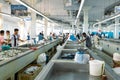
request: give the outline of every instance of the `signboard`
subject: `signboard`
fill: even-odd
[[[26,7],[22,5],[11,5],[11,10],[27,10],[27,7]]]
[[[15,16],[27,16],[28,14],[28,12],[27,9],[28,11],[27,7],[26,7],[22,5],[11,5],[11,14]]]

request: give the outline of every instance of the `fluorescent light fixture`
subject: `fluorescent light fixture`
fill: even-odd
[[[95,27],[95,25],[103,23],[110,20],[115,18],[120,17],[120,13],[118,14],[116,14],[116,15],[109,18],[101,21],[94,24],[93,23],[93,27]]]
[[[80,4],[79,10],[75,21],[75,26],[80,15],[82,8],[84,4],[85,0],[82,0]]]
[[[32,7],[20,0],[16,0],[16,1],[25,6],[36,13],[42,16],[49,21],[53,22],[53,21],[38,11]]]
[[[6,16],[18,19],[22,20],[22,18],[15,16],[13,16],[10,14],[0,12],[0,15]]]

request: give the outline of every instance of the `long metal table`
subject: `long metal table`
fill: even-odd
[[[103,51],[107,52],[108,53],[109,53],[112,57],[113,53],[118,52],[116,53],[120,53],[120,43],[111,42],[111,41],[100,40],[100,46],[102,47]]]
[[[101,80],[101,78],[99,77],[90,76],[88,72],[86,74],[85,72],[86,77],[82,75],[83,74],[85,73],[83,72],[81,75],[80,73],[82,72],[76,73],[75,71],[81,70],[85,70],[82,68],[80,68],[82,66],[84,66],[85,69],[85,67],[85,65],[80,65],[76,63],[72,60],[63,60],[58,58],[62,55],[60,54],[63,54],[63,51],[66,52],[70,49],[61,49],[63,50],[59,50],[51,60],[47,66],[42,70],[36,78],[35,80],[64,80],[62,79],[69,80]],[[105,69],[105,73],[107,76],[108,80],[119,80],[120,78],[120,76],[115,73],[112,69],[112,67],[110,67],[106,62]],[[92,50],[88,49],[88,51],[91,57],[95,58],[93,59],[103,60],[103,59],[96,55]],[[75,49],[71,49],[71,47],[69,48],[73,51],[69,51],[71,52],[78,51]],[[65,47],[67,43],[67,42],[63,45],[64,47],[62,48],[66,48]],[[78,70],[78,68],[74,68],[78,66],[79,66],[79,68]],[[71,71],[68,70],[68,69],[73,70]],[[66,74],[66,71],[67,69],[68,71]],[[88,70],[87,67],[86,69]],[[75,77],[76,75],[76,79]],[[65,76],[66,75],[68,76]],[[78,75],[80,76],[77,76]]]
[[[26,66],[35,60],[36,60],[39,54],[47,51],[58,44],[60,42],[59,38],[58,40],[53,41],[46,44],[42,46],[39,46],[37,50],[33,51],[34,50],[29,50],[25,52],[20,55],[14,57],[9,60],[8,60],[1,62],[0,63],[0,80],[5,80],[12,76],[13,75]]]

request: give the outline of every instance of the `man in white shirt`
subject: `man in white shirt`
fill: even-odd
[[[18,34],[19,30],[18,29],[14,29],[14,33],[11,38],[12,47],[18,47],[18,45],[19,41],[23,42],[25,41],[20,39],[20,35]]]
[[[98,33],[96,33],[93,38],[94,38],[94,44],[96,45],[100,44],[99,43],[100,36],[99,38]]]
[[[6,40],[8,45],[11,46],[11,40],[10,31],[8,29],[6,32],[6,36],[5,40]]]

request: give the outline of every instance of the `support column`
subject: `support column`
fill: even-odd
[[[20,37],[22,39],[26,39],[26,35],[24,34],[27,34],[25,30],[25,22],[22,20],[18,22],[18,25],[20,29],[20,34],[21,32]]]
[[[81,32],[79,30],[81,22],[80,23],[80,19],[78,19],[78,23],[76,24],[77,30],[77,32]]]
[[[117,18],[115,18],[115,24],[114,34],[114,38],[118,39],[119,37],[119,25],[115,25],[117,24],[119,24],[119,17]],[[116,13],[120,12],[116,9],[120,7],[118,6],[116,6],[115,9],[115,13]]]
[[[74,30],[75,32],[74,26],[74,22],[71,23],[72,27],[72,32],[70,32],[74,34],[75,33]]]
[[[84,19],[83,28],[83,32],[88,33],[88,26],[89,28],[88,19],[88,8],[84,8],[83,12],[84,10]]]
[[[72,34],[74,30],[74,25],[72,23]]]
[[[31,21],[31,25],[30,32],[31,38],[36,38],[36,13],[33,11],[31,11],[31,16],[32,20]],[[36,5],[36,0],[31,0],[31,5],[34,6]]]
[[[99,29],[103,28],[101,26],[101,24],[98,24]]]
[[[114,38],[118,39],[119,37],[119,25],[115,25]],[[118,24],[119,22],[119,18],[115,18],[115,24]]]
[[[33,11],[31,15],[32,17],[31,26],[30,30],[31,32],[30,36],[31,34],[31,38],[35,38],[36,36],[36,13],[34,12]]]
[[[1,14],[0,16],[0,29],[3,29],[3,24],[2,26],[3,22],[3,18]],[[1,13],[2,5],[4,4],[0,3],[0,11]]]
[[[54,32],[54,26],[55,26],[52,22],[52,32]]]
[[[63,24],[61,27],[61,31],[63,34]]]
[[[69,27],[69,33],[71,33],[71,27]]]
[[[45,29],[44,33],[44,37],[47,38],[47,32],[48,24],[48,20],[44,19],[44,31]]]
[[[101,30],[102,30],[101,24],[98,24],[98,33],[101,34]]]

